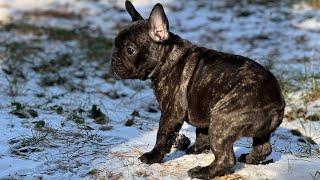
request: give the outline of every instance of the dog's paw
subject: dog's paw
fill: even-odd
[[[197,167],[191,169],[188,171],[188,175],[192,178],[203,179],[210,179],[209,172],[209,166],[203,167],[199,166],[195,166]]]
[[[253,155],[249,154],[242,154],[238,159],[238,161],[243,163],[256,165],[260,164],[264,165],[275,162],[272,160],[274,159],[264,160],[265,161],[259,160],[259,158],[255,158],[251,156]]]
[[[147,164],[160,163],[162,161],[163,157],[163,155],[162,157],[158,151],[158,153],[154,151],[150,151],[150,152],[145,153],[141,156],[139,158],[140,161]]]
[[[210,145],[205,145],[201,147],[197,147],[195,144],[191,146],[186,150],[186,154],[195,154],[208,153],[210,150]]]
[[[192,178],[203,179],[207,179],[214,178],[214,177],[227,175],[233,173],[234,171],[233,169],[225,168],[214,168],[211,166],[206,166],[204,167],[198,166],[194,168],[193,168],[188,171],[188,175]]]
[[[238,159],[239,162],[244,163],[251,164],[247,162],[249,162],[249,160],[248,155],[250,154],[248,153],[244,154],[241,154],[239,158]],[[248,160],[247,159],[248,157]]]

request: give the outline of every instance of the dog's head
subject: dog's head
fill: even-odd
[[[144,80],[147,79],[149,74],[151,73],[158,63],[158,58],[159,54],[155,49],[155,47],[159,47],[159,44],[163,43],[169,39],[169,25],[168,20],[161,4],[156,4],[153,8],[150,15],[149,19],[145,20],[143,18],[136,10],[130,1],[126,1],[125,5],[127,11],[130,15],[132,19],[132,22],[126,26],[123,30],[121,30],[115,39],[113,52],[111,59],[111,67],[113,72],[118,78],[125,79],[140,79]]]

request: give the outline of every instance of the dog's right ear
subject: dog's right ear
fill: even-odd
[[[158,3],[158,4],[155,5],[152,10],[148,21],[149,23],[149,35],[154,41],[158,42],[162,42],[169,39],[169,23],[167,17],[165,13],[162,5]]]
[[[136,10],[131,2],[127,0],[125,3],[125,6],[127,11],[130,15],[132,19],[132,23],[134,21],[143,20],[143,18]]]

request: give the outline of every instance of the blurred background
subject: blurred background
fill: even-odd
[[[52,177],[79,178],[93,175],[99,177],[103,171],[105,177],[120,178],[145,177],[147,173],[130,172],[126,173],[112,171],[118,167],[129,167],[138,163],[128,157],[135,157],[151,148],[155,138],[155,133],[160,113],[149,81],[128,80],[116,81],[109,70],[109,59],[113,44],[113,39],[122,27],[129,23],[131,19],[124,7],[124,0],[0,0],[0,144],[0,178],[39,177]],[[284,134],[288,142],[297,144],[298,141],[304,143],[302,152],[316,153],[317,145],[320,141],[320,0],[183,0],[179,1],[131,0],[143,17],[147,19],[154,4],[158,2],[162,3],[169,19],[171,31],[198,45],[244,56],[254,59],[273,72],[280,82],[287,104],[283,127],[288,129]],[[243,169],[239,175],[256,178],[260,177],[259,173],[254,174],[251,169]],[[315,168],[311,173],[303,168],[302,175],[319,178],[320,174]],[[185,124],[182,132],[194,140],[193,129]],[[134,150],[120,145],[130,143],[132,139],[138,139]],[[313,164],[303,164],[306,168],[315,167],[320,164],[318,160],[311,159]],[[119,146],[122,153],[110,153],[109,148]],[[278,152],[288,152],[291,148],[275,146]],[[278,178],[279,174],[273,175],[261,170],[268,177]],[[286,167],[278,170],[280,174],[287,173]],[[147,137],[141,136],[147,132],[153,134]],[[134,154],[124,156],[127,151]],[[188,177],[184,174],[176,177]],[[109,159],[117,159],[115,163]],[[293,173],[292,177],[299,176]],[[156,173],[154,177],[161,176]]]

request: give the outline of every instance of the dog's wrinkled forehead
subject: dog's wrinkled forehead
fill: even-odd
[[[129,41],[135,43],[141,43],[146,42],[150,39],[148,35],[148,21],[144,20],[140,20],[142,21],[138,21],[132,22],[123,28],[119,33],[117,37],[119,43],[124,43],[127,41]]]

